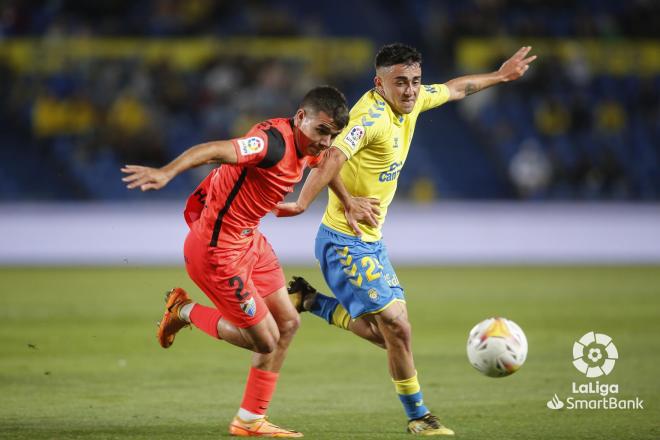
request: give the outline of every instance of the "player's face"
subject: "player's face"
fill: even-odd
[[[398,114],[408,114],[412,112],[418,97],[421,84],[421,66],[418,62],[410,65],[400,64],[386,67],[382,67],[377,70],[375,80],[376,89]]]
[[[331,146],[335,138],[342,131],[336,125],[333,119],[323,111],[316,112],[303,109],[299,109],[294,119],[296,127],[298,128],[298,134],[296,137],[296,143],[298,150],[302,155],[317,156]]]

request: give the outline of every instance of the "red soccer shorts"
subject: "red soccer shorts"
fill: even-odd
[[[225,249],[209,246],[208,242],[199,238],[193,229],[189,232],[184,245],[184,256],[187,271],[190,277],[213,302],[224,318],[239,328],[247,328],[260,322],[268,314],[268,309],[263,299],[285,286],[285,278],[278,260],[271,246],[263,235],[255,228],[253,239],[244,249]]]

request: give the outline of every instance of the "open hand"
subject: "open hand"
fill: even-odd
[[[155,190],[161,189],[163,187],[172,179],[166,172],[159,168],[154,168],[135,165],[126,165],[120,170],[127,175],[122,180],[123,182],[127,182],[127,189],[133,189],[139,187],[142,191]]]
[[[351,197],[351,201],[345,207],[345,216],[349,225],[358,236],[362,236],[362,231],[359,226],[359,222],[374,227],[378,227],[379,223],[377,217],[381,212],[379,207],[380,203],[378,199],[374,198],[356,197]]]
[[[287,217],[296,216],[305,211],[297,202],[287,202],[285,203],[278,203],[272,211],[273,214],[278,217]]]
[[[502,81],[506,82],[518,79],[518,78],[522,77],[529,68],[529,64],[535,60],[538,57],[535,55],[525,58],[531,50],[531,46],[523,46],[510,58],[504,62],[498,71],[503,77]]]

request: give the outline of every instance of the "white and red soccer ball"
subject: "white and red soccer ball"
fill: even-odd
[[[490,377],[503,377],[513,374],[523,365],[527,356],[528,347],[526,336],[520,327],[512,321],[501,317],[494,317],[485,320],[477,324],[469,333],[467,344],[467,352],[468,358],[473,367],[483,374]]]

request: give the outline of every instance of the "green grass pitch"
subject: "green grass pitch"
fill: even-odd
[[[462,439],[659,439],[660,431],[660,267],[453,267],[399,268],[398,275],[406,289],[416,362],[427,405]],[[161,316],[164,291],[175,284],[188,288],[195,299],[210,303],[192,284],[182,268],[125,268],[0,269],[0,439],[214,439],[227,437],[227,425],[239,405],[249,362],[249,352],[213,340],[198,330],[183,330],[170,350],[160,349],[155,338],[155,321]],[[284,368],[269,415],[274,422],[303,431],[309,439],[408,439],[405,419],[386,368],[385,352],[306,313]],[[621,355],[612,373],[600,382],[619,384],[619,398],[643,398],[645,410],[549,410],[545,403],[556,393],[562,400],[569,394],[572,382],[588,382],[572,365],[572,343],[591,329],[611,336]],[[468,364],[465,352],[467,333],[476,322],[496,314],[515,320],[526,332],[530,346],[527,363],[513,376],[501,379],[484,378]],[[319,286],[325,287],[317,268],[287,268],[286,275],[301,274]]]

